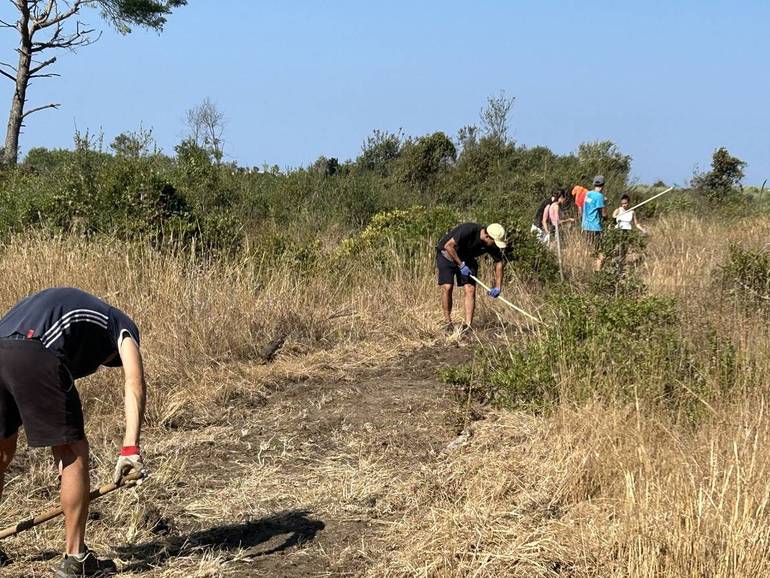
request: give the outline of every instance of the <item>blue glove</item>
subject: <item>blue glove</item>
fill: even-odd
[[[492,297],[492,298],[496,298],[500,295],[501,291],[501,289],[496,287],[494,288],[493,288],[488,291],[488,295]]]
[[[461,275],[465,277],[469,277],[472,273],[472,272],[468,266],[463,262],[460,267],[460,271]]]

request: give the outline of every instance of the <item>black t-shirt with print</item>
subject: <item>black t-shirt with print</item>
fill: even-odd
[[[67,286],[43,290],[27,297],[15,305],[0,321],[0,337],[15,337],[38,340],[48,349],[63,361],[75,379],[92,374],[103,364],[114,367],[123,365],[118,352],[123,339],[130,336],[139,346],[139,331],[134,322],[124,313],[85,291]],[[115,358],[105,362],[113,353]]]
[[[462,261],[473,261],[478,257],[486,253],[490,255],[495,262],[500,262],[503,258],[502,252],[496,245],[488,246],[481,240],[480,235],[481,231],[484,227],[476,223],[463,223],[454,228],[449,231],[442,237],[437,246],[437,250],[443,253],[445,244],[451,239],[455,240],[457,253]]]

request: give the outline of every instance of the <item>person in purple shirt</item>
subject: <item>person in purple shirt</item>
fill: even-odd
[[[55,574],[57,578],[98,575],[116,571],[112,560],[99,560],[85,545],[85,529],[89,503],[89,447],[84,430],[84,418],[75,380],[93,373],[101,366],[123,367],[125,382],[125,414],[126,424],[122,449],[116,463],[114,480],[117,484],[125,474],[144,470],[139,444],[145,405],[146,391],[138,327],[125,313],[90,294],[76,288],[62,287],[47,289],[29,296],[18,303],[0,320],[0,497],[5,472],[15,455],[19,427],[24,426],[29,447],[51,447],[61,478],[60,500],[65,519],[66,548],[64,557]]]

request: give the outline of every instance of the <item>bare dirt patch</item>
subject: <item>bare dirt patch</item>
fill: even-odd
[[[404,497],[398,494],[407,478],[436,460],[462,428],[463,415],[451,389],[436,379],[439,368],[469,359],[473,348],[444,343],[419,350],[392,363],[340,379],[288,382],[275,386],[267,396],[252,396],[241,386],[209,425],[150,432],[146,445],[154,476],[142,488],[94,503],[90,530],[93,547],[120,560],[123,575],[149,577],[194,576],[363,576],[388,546],[383,542],[386,529],[399,518]],[[53,550],[35,548],[36,534],[31,532],[3,544],[15,562],[3,571],[3,576],[44,576],[60,554]],[[52,541],[62,526],[52,522],[42,532]]]

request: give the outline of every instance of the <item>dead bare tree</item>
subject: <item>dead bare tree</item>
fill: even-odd
[[[189,131],[189,138],[199,147],[207,151],[217,163],[221,163],[224,155],[224,144],[223,135],[226,122],[224,115],[210,99],[206,98],[201,104],[187,111],[185,121]]]
[[[53,51],[61,49],[72,50],[93,44],[101,35],[78,19],[85,8],[99,9],[103,18],[122,34],[129,34],[133,25],[161,31],[168,15],[173,8],[185,5],[187,0],[8,0],[18,13],[18,20],[14,23],[0,20],[0,28],[13,29],[19,35],[18,58],[16,65],[0,61],[0,73],[14,83],[15,87],[12,98],[2,159],[4,166],[17,163],[19,137],[25,118],[38,111],[59,107],[60,103],[50,103],[26,109],[28,87],[32,79],[59,76],[48,68],[56,62],[56,57],[49,54]]]

